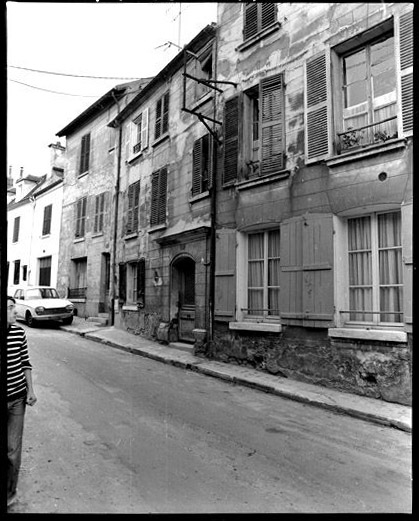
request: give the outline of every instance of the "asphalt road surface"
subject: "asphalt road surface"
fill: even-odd
[[[411,512],[411,434],[337,414],[168,365],[88,340],[53,327],[30,329],[24,326],[27,332],[38,404],[27,410],[18,502],[8,511],[19,513],[308,513]]]

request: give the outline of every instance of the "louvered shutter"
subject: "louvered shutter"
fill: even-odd
[[[128,188],[128,205],[127,214],[126,233],[128,234],[132,232],[133,231],[134,221],[134,213],[133,209],[134,205],[134,197],[135,195],[134,184],[131,184]]]
[[[133,211],[132,220],[132,232],[138,232],[139,206],[140,183],[139,181],[138,181],[134,183],[133,196],[133,206],[132,213]]]
[[[52,205],[49,205],[44,208],[44,215],[43,228],[42,235],[45,235],[50,234],[51,228],[52,207]]]
[[[403,284],[404,310],[404,322],[411,324],[413,321],[412,307],[413,289],[413,228],[413,205],[411,202],[410,204],[402,205],[401,209],[402,215],[402,244],[403,266]]]
[[[156,105],[155,128],[155,139],[159,138],[161,134],[162,130],[161,131],[162,125],[162,98],[161,98],[157,101]]]
[[[260,96],[262,108],[261,113],[261,139],[262,163],[261,170],[263,175],[273,173],[284,169],[284,111],[283,74],[279,74],[263,80],[260,82]]]
[[[192,194],[193,196],[197,195],[201,193],[201,181],[202,163],[202,159],[203,153],[202,155],[203,141],[201,137],[200,139],[196,140],[194,144],[193,152],[192,171]]]
[[[97,233],[100,229],[99,221],[100,219],[100,197],[99,195],[95,197],[94,219],[94,233]]]
[[[158,223],[163,225],[166,221],[166,210],[167,188],[167,168],[161,168],[159,175],[159,192],[158,215]]]
[[[159,177],[159,172],[157,171],[152,174],[151,193],[151,203],[150,222],[151,226],[158,224],[158,199]]]
[[[142,116],[142,126],[141,135],[142,149],[143,149],[147,148],[148,144],[148,136],[149,116],[149,109],[147,108],[143,111]]]
[[[145,259],[140,259],[137,264],[137,302],[141,307],[144,305],[145,301]]]
[[[14,223],[13,242],[17,242],[19,237],[20,223],[20,216],[15,218]]]
[[[272,24],[276,21],[276,7],[274,3],[262,3],[260,4],[261,12],[261,29],[264,29]]]
[[[86,226],[87,206],[87,197],[84,197],[81,201],[81,225],[80,229],[81,237],[84,237],[86,233]]]
[[[163,104],[162,125],[162,134],[166,133],[168,131],[169,115],[169,93],[166,93],[163,98]]]
[[[90,145],[90,134],[87,134],[82,137],[81,147],[80,166],[80,174],[84,173],[84,172],[88,171],[89,167]]]
[[[208,189],[212,188],[213,183],[213,179],[215,162],[216,144],[214,139],[212,135],[208,135]]]
[[[217,231],[215,277],[214,314],[215,320],[228,322],[234,319],[235,312],[236,292],[236,235],[235,230],[227,229]]]
[[[238,96],[225,102],[224,111],[224,161],[223,184],[236,180],[237,179],[238,171],[239,136],[239,98]]]
[[[413,133],[413,12],[411,11],[400,16],[399,25],[399,39],[400,61],[401,91],[402,131],[404,135],[409,135]]]
[[[75,237],[80,237],[81,233],[80,234],[81,226],[81,205],[82,201],[83,200],[79,199],[76,204],[76,209],[75,207],[76,213],[76,226]]]
[[[102,193],[100,197],[100,206],[99,227],[99,231],[102,231],[103,229],[104,224],[105,206],[107,193]]]
[[[257,34],[258,30],[258,6],[255,2],[250,4],[245,4],[244,23],[244,40],[246,40]]]
[[[325,53],[307,61],[306,66],[305,112],[306,118],[306,157],[308,161],[322,159],[328,155],[329,151],[329,125],[328,102],[328,83],[329,73],[328,60]]]
[[[122,304],[126,301],[126,264],[121,263],[120,265],[119,263],[119,299]]]

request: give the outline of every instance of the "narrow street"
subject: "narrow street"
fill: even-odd
[[[19,513],[269,513],[386,513],[411,512],[411,434],[340,415],[164,364],[103,345],[52,327],[30,329],[24,326],[27,332],[38,404],[27,410],[21,475],[19,485],[19,500],[9,511]]]

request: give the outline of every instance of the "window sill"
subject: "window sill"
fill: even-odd
[[[273,323],[261,322],[257,322],[244,321],[240,322],[229,322],[229,329],[239,331],[255,331],[266,332],[279,333],[283,330],[281,324]]]
[[[113,147],[109,147],[108,152],[109,153],[113,152],[115,150],[115,146],[111,146]]]
[[[346,152],[337,156],[333,156],[325,161],[328,167],[332,167],[340,165],[345,163],[363,159],[367,157],[373,156],[385,152],[389,152],[401,148],[405,148],[406,144],[406,140],[403,138],[399,139],[398,139],[387,142],[369,146],[351,151]]]
[[[125,311],[133,311],[138,312],[138,308],[136,304],[125,304],[122,306],[122,310]]]
[[[244,189],[251,188],[258,185],[272,182],[288,178],[290,174],[290,170],[282,170],[282,171],[267,175],[258,177],[257,178],[247,179],[243,181],[241,180],[236,183],[237,189],[240,190]]]
[[[240,52],[245,50],[252,46],[258,42],[262,39],[275,32],[281,28],[281,24],[278,20],[271,25],[258,33],[254,36],[250,38],[238,46],[237,46],[235,50]]]
[[[81,178],[86,176],[87,174],[88,176],[89,171],[84,171],[86,172],[80,173],[78,174],[78,178]]]
[[[209,191],[204,191],[206,192],[203,192],[194,196],[191,196],[189,199],[189,203],[193,204],[194,203],[201,200],[205,199],[209,197]]]
[[[96,232],[92,234],[92,238],[96,238],[101,237],[103,236],[103,232]]]
[[[124,236],[124,240],[128,240],[133,239],[138,237],[138,233],[137,232],[133,232],[131,233],[130,233]]]
[[[155,140],[152,145],[153,147],[157,146],[163,142],[169,139],[169,134],[168,132],[166,133]]]
[[[167,224],[165,222],[164,224],[156,225],[149,229],[148,232],[149,234],[157,231],[162,230],[167,228]]]
[[[368,329],[337,328],[330,328],[328,331],[328,336],[334,338],[340,338],[364,340],[369,340],[391,342],[407,343],[407,335],[405,331],[388,330]]]
[[[127,160],[126,163],[129,164],[133,163],[134,162],[140,157],[141,157],[143,153],[143,149],[141,150],[135,154],[131,155]]]
[[[51,234],[44,234],[46,235],[42,235],[41,238],[42,239],[47,239],[51,237]]]
[[[68,300],[71,302],[80,303],[84,303],[86,302],[86,298],[69,298]]]
[[[82,242],[85,241],[85,237],[81,237],[79,238],[75,238],[73,242],[76,243]]]

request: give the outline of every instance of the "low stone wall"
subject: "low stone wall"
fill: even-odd
[[[157,313],[146,313],[140,310],[139,311],[123,310],[120,313],[120,327],[131,333],[142,336],[149,339],[157,339],[158,330],[160,322],[160,315]]]
[[[206,356],[220,360],[250,366],[279,376],[290,377],[299,380],[365,396],[411,406],[412,397],[411,380],[411,341],[406,344],[390,342],[379,342],[329,338],[326,330],[295,327],[286,327],[281,334],[261,333],[246,331],[229,331],[226,325],[217,328],[214,340],[207,349]]]

